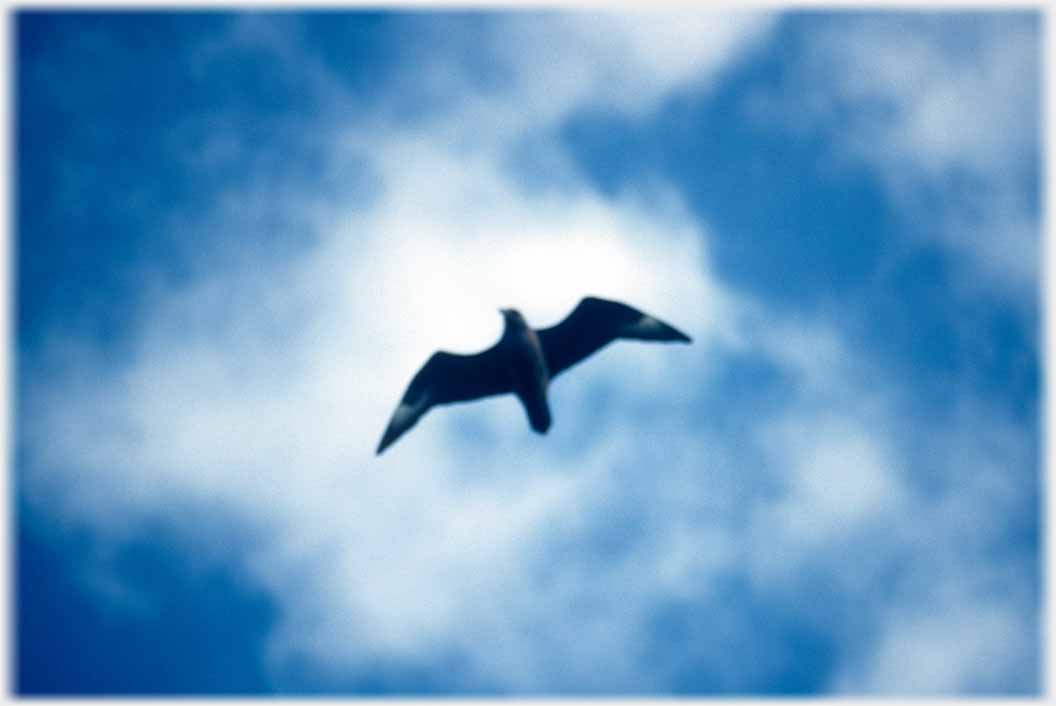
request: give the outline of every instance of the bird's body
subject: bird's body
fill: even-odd
[[[560,373],[616,339],[691,342],[689,337],[662,321],[621,303],[587,296],[559,325],[534,331],[516,309],[501,309],[505,323],[503,335],[493,347],[474,355],[460,355],[438,350],[416,374],[400,402],[377,448],[379,455],[433,406],[471,400],[494,395],[512,393],[518,397],[525,409],[531,428],[538,433],[546,433],[552,422],[547,393],[550,382]]]
[[[543,434],[549,429],[551,422],[547,393],[549,382],[549,375],[543,350],[537,334],[527,323],[519,312],[513,309],[502,310],[505,320],[505,329],[499,345],[503,348],[514,393],[520,400],[526,411],[532,429]]]

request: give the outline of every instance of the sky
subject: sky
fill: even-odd
[[[1040,104],[1042,21],[1039,12],[691,11],[671,12],[516,11],[94,12],[20,10],[14,14],[14,686],[20,695],[1000,695],[1039,694],[1041,625],[1039,404]],[[435,349],[471,354],[492,345],[503,329],[498,307],[515,306],[538,329],[556,323],[586,294],[621,300],[660,317],[694,338],[691,347],[615,343],[554,382],[549,394],[554,425],[545,437],[532,432],[512,395],[433,410],[380,458],[374,448],[411,376]]]

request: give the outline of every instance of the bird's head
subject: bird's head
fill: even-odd
[[[503,316],[505,324],[508,328],[512,326],[517,327],[522,327],[527,325],[522,315],[518,310],[511,308],[502,308],[498,310]]]

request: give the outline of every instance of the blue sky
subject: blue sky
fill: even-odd
[[[611,14],[579,12],[22,13],[15,14],[16,506],[15,683],[22,694],[189,694],[938,695],[1038,693],[1040,668],[1039,465],[1040,16],[1036,12]],[[692,335],[693,347],[614,345],[553,385],[551,433],[533,435],[512,397],[433,411],[380,459],[372,450],[412,373],[436,348],[468,353],[490,345],[502,329],[497,307],[516,306],[538,328],[555,323],[587,293],[631,302]]]

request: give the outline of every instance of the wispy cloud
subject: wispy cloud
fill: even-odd
[[[809,45],[791,71],[780,98],[772,94],[760,95],[755,117],[794,132],[822,133],[834,143],[842,160],[861,160],[879,170],[895,202],[904,209],[907,230],[963,253],[988,287],[995,286],[1018,299],[1033,299],[1039,226],[1035,185],[1039,166],[1040,122],[1040,28],[1035,14],[1027,12],[961,13],[893,13],[886,15],[840,15],[827,18],[809,33]]]

